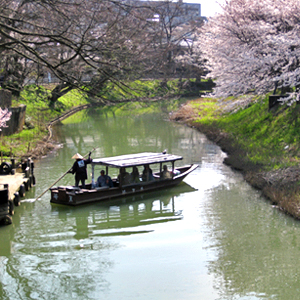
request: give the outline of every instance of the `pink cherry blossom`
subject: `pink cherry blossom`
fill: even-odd
[[[12,113],[7,110],[9,109],[2,109],[0,108],[0,131],[2,130],[1,128],[4,127],[9,127],[6,124],[7,121],[9,121]]]
[[[198,38],[198,45],[197,50],[198,56],[206,60],[206,66],[210,71],[208,76],[215,79],[217,86],[214,92],[216,96],[240,95],[249,93],[262,94],[272,91],[276,88],[289,87],[293,89],[288,99],[290,103],[297,100],[300,94],[300,50],[300,0],[232,0],[226,2],[223,8],[223,12],[208,20]]]

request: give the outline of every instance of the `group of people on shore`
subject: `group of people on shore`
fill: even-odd
[[[133,166],[131,174],[129,174],[124,167],[120,168],[120,172],[116,180],[123,185],[134,183],[139,183],[141,179],[143,182],[150,181],[155,181],[153,174],[152,169],[146,164],[142,173],[141,178],[138,169],[136,166]],[[88,159],[84,159],[79,153],[76,154],[71,158],[76,159],[69,173],[75,174],[75,186],[78,187],[80,180],[84,189],[85,187],[85,181],[87,178],[87,164],[92,163],[91,155],[90,151]],[[106,175],[104,170],[100,170],[100,175],[97,179],[96,186],[99,187],[113,187],[113,182],[110,176]],[[161,174],[160,179],[167,179],[172,177],[170,171],[168,170],[167,165],[164,165]]]

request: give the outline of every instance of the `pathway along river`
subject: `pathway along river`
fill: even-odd
[[[243,180],[242,176],[221,163],[226,154],[196,130],[166,121],[163,113],[137,115],[125,110],[104,114],[100,109],[82,112],[66,120],[65,124],[57,128],[56,133],[63,145],[61,149],[35,164],[37,186],[26,195],[27,199],[16,211],[13,220],[13,225],[0,228],[0,300],[35,299],[58,300],[79,299],[107,299],[111,300],[136,299],[150,300],[215,299],[299,299],[300,285],[300,223],[281,213],[273,207]],[[159,151],[166,149],[171,153],[185,156],[183,163],[197,163],[201,166],[186,178],[182,184],[168,191],[158,192],[134,198],[127,198],[111,203],[99,203],[75,208],[50,205],[48,192],[39,201],[30,201],[40,194],[72,165],[71,156],[77,152],[87,154],[93,147],[97,147],[92,157],[99,157],[144,151]],[[59,184],[73,184],[75,178],[68,173]]]

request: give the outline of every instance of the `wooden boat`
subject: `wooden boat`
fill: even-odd
[[[96,159],[92,159],[92,182],[84,188],[71,186],[60,186],[51,188],[51,203],[61,204],[74,206],[99,201],[105,201],[121,197],[127,196],[169,188],[178,184],[190,173],[199,166],[195,164],[188,165],[175,168],[175,161],[182,160],[182,156],[180,156],[164,153],[154,153],[144,152],[146,153],[141,153]],[[138,181],[134,182],[130,180],[125,180],[120,177],[112,179],[112,187],[97,187],[95,183],[95,166],[101,166],[106,168],[106,174],[109,174],[109,168],[116,168],[120,170],[125,168],[139,167],[147,165],[158,169],[159,170],[153,173],[153,178],[146,177],[143,181],[140,176]],[[171,178],[162,178],[163,164],[167,164],[167,163],[172,165],[172,169],[170,170]]]

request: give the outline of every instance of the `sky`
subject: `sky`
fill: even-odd
[[[185,0],[182,2],[193,3],[200,3],[201,5],[201,15],[207,17],[213,16],[214,14],[222,11],[222,10],[219,4],[224,4],[225,2],[225,0]]]
[[[213,16],[216,13],[222,12],[222,7],[221,9],[220,4],[224,4],[225,2],[225,0],[200,0],[198,3],[200,2],[201,6],[201,15],[207,17]]]

